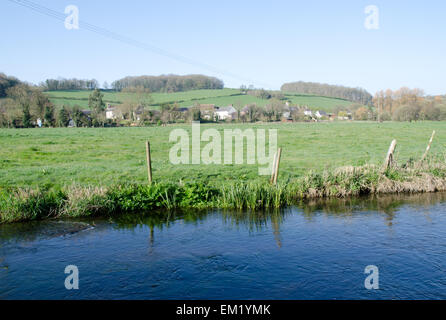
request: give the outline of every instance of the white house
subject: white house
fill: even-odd
[[[109,105],[108,105],[105,111],[106,117],[106,119],[115,119],[117,118],[116,113],[116,108]]]
[[[231,105],[232,106],[222,107],[220,108],[214,112],[216,118],[219,120],[233,119],[237,113],[237,110]]]
[[[304,110],[304,115],[307,116],[312,117],[313,115],[312,111],[307,109],[308,110]]]
[[[325,116],[327,116],[327,113],[323,111],[317,111],[315,114],[315,116],[319,119],[320,119]]]

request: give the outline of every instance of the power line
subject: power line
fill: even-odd
[[[177,61],[204,69],[215,73],[233,78],[251,84],[257,82],[230,72],[220,70],[220,69],[204,63],[199,62],[189,58],[176,54],[170,52],[155,46],[131,38],[106,29],[89,23],[85,21],[79,20],[81,28],[108,38],[145,50],[153,52],[159,55],[164,56]],[[66,17],[64,14],[28,0],[7,0],[11,2],[30,9],[34,11],[60,21],[65,21]],[[268,87],[273,87],[264,83],[262,84]]]

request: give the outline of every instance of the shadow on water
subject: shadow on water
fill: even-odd
[[[29,241],[82,234],[82,232],[93,229],[97,232],[110,227],[120,229],[134,229],[140,227],[148,227],[150,231],[150,241],[153,242],[155,229],[169,228],[176,221],[180,220],[187,224],[195,224],[205,220],[211,214],[221,214],[224,223],[234,226],[242,226],[252,232],[262,230],[270,225],[274,233],[278,246],[280,246],[280,227],[289,215],[302,214],[309,222],[315,217],[322,214],[334,217],[346,218],[361,214],[384,214],[384,222],[389,226],[400,208],[404,206],[415,206],[419,208],[428,208],[440,203],[446,202],[446,193],[425,193],[427,194],[403,195],[387,195],[347,198],[315,199],[303,200],[295,206],[283,209],[262,211],[251,211],[199,210],[193,209],[189,210],[156,212],[141,214],[125,214],[109,218],[93,218],[35,221],[31,222],[0,225],[0,241]]]

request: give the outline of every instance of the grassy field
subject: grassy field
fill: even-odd
[[[191,107],[194,103],[211,104],[215,104],[218,106],[226,106],[231,104],[243,106],[250,103],[255,103],[261,107],[270,102],[250,95],[243,94],[237,89],[227,89],[218,90],[195,90],[183,92],[169,93],[155,93],[151,94],[152,101],[151,102],[153,109],[157,109],[163,103],[177,103],[182,107]],[[348,107],[353,103],[341,99],[291,93],[285,93],[285,98],[295,104],[306,105],[315,110],[323,110],[328,112],[339,106]],[[91,91],[51,91],[47,92],[51,100],[55,105],[60,106],[64,105],[71,106],[78,105],[84,108],[88,108],[88,98]],[[112,92],[104,92],[104,101],[111,104],[118,104],[135,98],[135,94],[130,93]]]
[[[169,149],[174,143],[169,143],[169,133],[176,128],[183,128],[190,131],[190,125],[162,127],[108,128],[0,129],[0,187],[53,186],[61,186],[75,184],[105,186],[120,183],[144,183],[146,179],[145,148],[144,142],[149,139],[151,143],[154,179],[158,182],[199,181],[219,183],[225,181],[267,181],[268,177],[258,176],[257,165],[174,165],[169,162]],[[279,179],[284,182],[303,175],[310,170],[319,172],[349,165],[358,166],[365,164],[381,164],[392,139],[398,139],[396,158],[401,163],[411,158],[419,159],[423,153],[433,129],[437,132],[431,151],[434,154],[441,154],[445,151],[446,131],[446,122],[389,123],[343,122],[332,123],[308,123],[237,125],[222,124],[216,125],[202,125],[202,129],[214,127],[221,131],[227,128],[278,128],[278,145],[283,148]]]

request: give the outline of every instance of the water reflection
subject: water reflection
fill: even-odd
[[[446,253],[446,217],[445,213],[446,193],[388,196],[304,201],[290,208],[262,212],[209,210],[205,211],[192,210],[123,215],[112,218],[99,218],[46,221],[0,225],[0,298],[39,299],[182,299],[348,299],[421,299],[446,298],[446,274],[444,270]],[[77,292],[66,290],[64,286],[64,268],[69,264],[77,265],[82,271],[82,289]],[[380,289],[373,292],[364,289],[364,267],[371,264],[380,267]]]
[[[426,218],[429,222],[429,208],[437,204],[446,202],[446,193],[426,193],[428,194],[404,195],[388,195],[361,197],[338,199],[339,198],[303,200],[293,207],[277,210],[255,211],[220,211],[223,221],[234,227],[242,226],[252,232],[260,231],[270,226],[275,240],[279,249],[282,245],[281,226],[289,215],[296,214],[302,214],[309,223],[319,214],[346,219],[359,214],[382,214],[386,225],[391,227],[396,214],[402,206],[413,206],[426,209]],[[111,218],[107,218],[35,221],[31,222],[0,225],[0,240],[7,241],[32,241],[40,239],[77,235],[81,235],[83,231],[95,229],[95,232],[100,232],[102,228],[106,229],[110,224],[113,228],[133,230],[137,228],[149,227],[150,231],[148,242],[153,246],[155,239],[155,229],[162,230],[169,227],[174,222],[180,220],[187,224],[196,224],[205,220],[207,216],[216,211],[200,210],[182,210],[180,211],[154,212],[143,214],[124,214]]]

